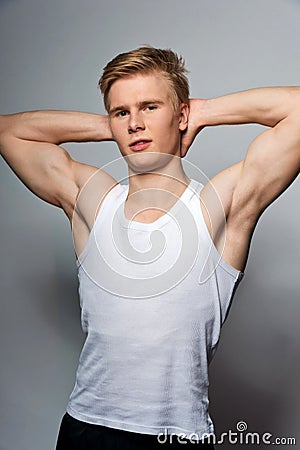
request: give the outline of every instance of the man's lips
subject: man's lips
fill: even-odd
[[[145,149],[150,145],[152,141],[148,139],[140,139],[135,141],[129,145],[130,149],[134,151],[144,150]]]

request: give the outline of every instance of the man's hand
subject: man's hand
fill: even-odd
[[[187,130],[182,134],[181,143],[181,157],[184,157],[192,144],[197,134],[203,129],[205,125],[203,122],[203,109],[204,111],[206,101],[201,99],[190,99],[188,126]]]

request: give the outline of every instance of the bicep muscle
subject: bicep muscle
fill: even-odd
[[[4,136],[1,142],[1,154],[11,168],[23,183],[36,195],[47,202],[63,208],[65,203],[76,197],[76,184],[74,179],[72,167],[73,161],[66,151],[61,147],[54,144],[22,140],[12,136]]]

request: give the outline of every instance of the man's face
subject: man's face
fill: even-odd
[[[168,82],[159,72],[151,74],[140,74],[118,80],[111,86],[108,98],[109,106],[110,125],[114,139],[117,143],[121,152],[129,166],[135,171],[144,171],[157,169],[164,165],[164,161],[170,160],[171,154],[180,158],[180,132],[187,128],[188,106],[183,104],[175,111],[171,99],[171,94]]]

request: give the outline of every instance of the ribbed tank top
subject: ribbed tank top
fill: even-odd
[[[80,356],[75,385],[67,407],[67,412],[78,420],[133,432],[149,434],[170,433],[202,436],[215,431],[209,412],[208,386],[208,366],[216,349],[219,340],[221,328],[227,315],[235,290],[243,274],[222,259],[213,244],[202,215],[199,196],[203,185],[192,179],[182,195],[170,210],[153,223],[130,222],[125,216],[124,207],[128,192],[128,185],[117,184],[106,196],[101,206],[85,247],[77,262],[82,326],[86,339]]]

